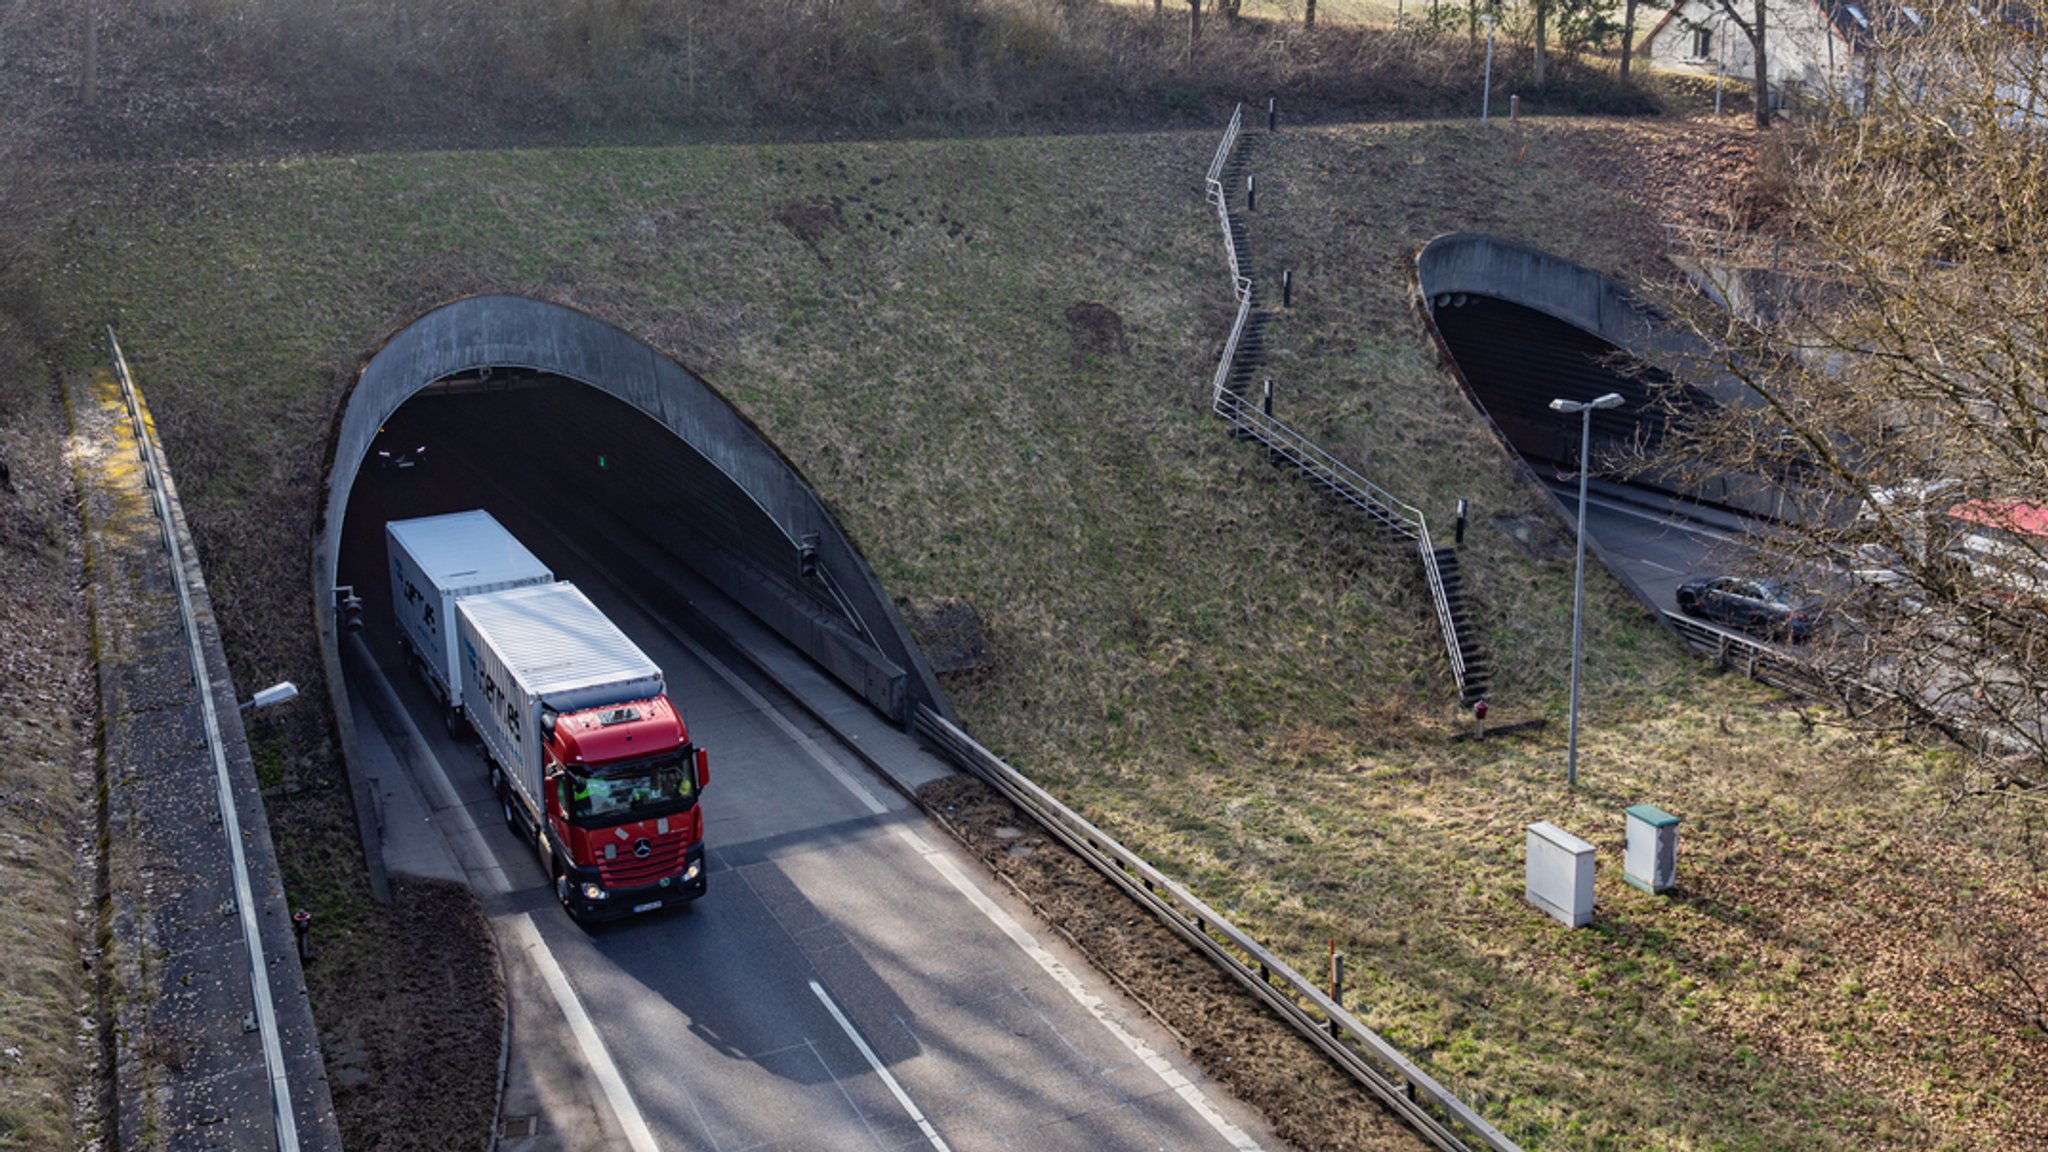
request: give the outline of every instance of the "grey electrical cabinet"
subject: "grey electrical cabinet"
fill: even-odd
[[[1653,894],[1665,892],[1674,885],[1676,850],[1679,818],[1652,805],[1642,804],[1626,809],[1625,882]]]

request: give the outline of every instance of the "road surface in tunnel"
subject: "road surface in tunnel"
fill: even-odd
[[[477,892],[498,936],[512,1002],[512,1062],[504,1112],[539,1114],[537,1135],[502,1141],[504,1148],[841,1149],[859,1148],[1216,1149],[1272,1145],[1261,1122],[1203,1078],[1168,1041],[1005,893],[989,890],[983,870],[817,725],[779,702],[776,691],[694,632],[689,597],[605,515],[578,515],[527,444],[475,440],[474,398],[421,400],[386,423],[426,447],[411,468],[366,466],[349,501],[340,577],[364,595],[366,629],[343,648],[362,739],[394,811],[425,814],[386,836],[440,838],[405,859],[442,859]],[[381,525],[384,521],[485,506],[563,578],[575,581],[661,665],[695,740],[711,751],[712,780],[704,795],[710,890],[693,908],[584,931],[556,907],[535,853],[500,821],[478,744],[446,735],[426,685],[404,666],[389,615]]]

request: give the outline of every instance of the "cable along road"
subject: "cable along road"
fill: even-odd
[[[575,582],[661,666],[693,738],[712,753],[705,807],[709,894],[688,908],[585,931],[561,913],[534,852],[504,825],[474,740],[447,737],[428,689],[401,660],[373,548],[343,556],[344,576],[366,595],[365,631],[344,644],[356,721],[386,809],[387,859],[394,871],[446,875],[469,883],[492,921],[507,977],[512,1039],[502,1116],[533,1122],[505,1130],[504,1148],[761,1149],[1246,1149],[1277,1146],[1259,1119],[1204,1079],[1161,1031],[1062,946],[1009,894],[987,887],[984,871],[831,737],[677,624],[690,610],[679,591],[637,583],[639,574],[592,557],[604,544],[554,537],[547,520],[452,470],[359,486],[349,512],[351,524],[487,505],[562,577]],[[904,769],[921,780],[945,771],[934,761]]]

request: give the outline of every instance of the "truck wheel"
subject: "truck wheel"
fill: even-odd
[[[508,827],[523,838],[525,834],[525,830],[513,807],[506,779],[501,769],[493,765],[491,772],[493,788],[500,803],[503,819]]]

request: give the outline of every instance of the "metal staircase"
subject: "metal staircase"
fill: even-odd
[[[1456,550],[1433,547],[1424,513],[1371,482],[1248,398],[1264,353],[1267,315],[1250,272],[1251,251],[1244,219],[1233,209],[1230,188],[1241,185],[1248,154],[1241,147],[1243,108],[1239,104],[1205,178],[1208,201],[1216,207],[1239,307],[1212,384],[1213,411],[1231,424],[1234,437],[1261,442],[1274,462],[1294,466],[1304,478],[1385,530],[1414,542],[1430,589],[1461,701],[1471,704],[1486,697],[1491,670],[1468,609]]]

